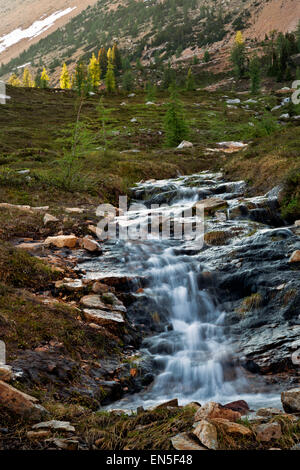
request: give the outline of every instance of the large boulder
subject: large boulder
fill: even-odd
[[[78,238],[74,235],[59,235],[57,236],[52,236],[47,238],[44,243],[46,245],[53,245],[57,247],[58,248],[64,248],[64,247],[72,249],[76,247],[78,240]]]
[[[282,433],[280,424],[276,422],[272,422],[274,423],[267,423],[258,425],[255,429],[256,435],[256,439],[259,441],[268,442],[274,439],[280,439]]]
[[[248,436],[252,435],[252,433],[251,429],[241,424],[229,421],[230,420],[219,418],[214,418],[210,421],[214,424],[221,427],[224,433],[232,435]]]
[[[295,388],[282,392],[281,395],[281,399],[283,407],[284,410],[288,413],[299,413],[300,411],[300,388]]]
[[[198,450],[207,450],[205,447],[196,442],[196,440],[193,440],[187,432],[182,433],[178,434],[177,435],[171,438],[171,441],[174,449],[179,450],[189,450],[187,451],[193,450],[197,451]]]
[[[0,364],[0,380],[4,381],[5,382],[10,382],[12,378],[12,370],[10,366],[2,364]]]
[[[212,197],[200,201],[195,204],[195,207],[200,209],[201,208],[205,209],[204,210],[204,214],[207,215],[213,215],[215,211],[222,208],[226,208],[228,205],[227,201],[222,199],[218,197]]]
[[[21,417],[24,419],[32,421],[37,421],[43,418],[47,414],[47,410],[38,404],[38,400],[37,399],[22,392],[16,389],[10,385],[5,382],[0,381],[0,403],[2,407],[8,410],[12,413]]]
[[[63,432],[69,432],[74,433],[75,431],[75,427],[70,424],[71,423],[67,421],[49,420],[51,421],[41,422],[36,424],[31,428],[34,430],[53,430]]]
[[[235,411],[228,409],[217,403],[213,402],[208,402],[201,407],[195,414],[195,422],[208,419],[216,418],[220,418],[235,422],[241,418],[241,414],[237,411]]]
[[[201,420],[194,430],[193,432],[197,437],[203,445],[212,450],[217,450],[218,448],[217,430],[215,426],[211,423],[205,420]]]
[[[292,254],[289,259],[289,263],[291,263],[300,262],[300,250],[295,250]]]
[[[238,401],[231,402],[227,404],[224,405],[224,408],[239,412],[242,416],[247,414],[250,411],[249,406],[246,401],[242,400],[236,400]]]
[[[97,324],[101,326],[106,325],[119,323],[120,324],[124,324],[124,319],[122,315],[122,314],[115,312],[110,312],[98,309],[85,309],[84,312],[84,316],[87,322],[89,322]]]
[[[83,248],[87,251],[94,253],[101,253],[102,251],[100,246],[98,243],[98,242],[87,236],[82,239],[82,248]]]

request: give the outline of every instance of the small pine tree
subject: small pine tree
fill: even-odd
[[[74,82],[74,87],[77,92],[79,96],[82,96],[85,82],[87,74],[86,65],[81,62],[80,62],[76,64]]]
[[[251,93],[255,94],[259,93],[260,89],[261,79],[261,74],[260,69],[261,65],[259,59],[257,55],[255,55],[252,59],[249,67],[251,83]]]
[[[40,88],[41,88],[45,89],[49,87],[49,83],[50,79],[44,66],[42,73],[41,72],[40,83]]]
[[[66,63],[63,64],[61,75],[60,78],[60,88],[63,89],[70,89],[71,85],[70,78],[68,70]]]
[[[129,70],[125,72],[122,79],[122,88],[127,91],[132,91],[134,88],[134,78],[132,72]]]
[[[112,93],[116,91],[116,84],[115,80],[114,67],[112,63],[110,62],[108,62],[107,72],[105,78],[106,91],[109,93]]]
[[[175,82],[175,72],[172,68],[169,60],[167,67],[164,69],[163,78],[163,88],[165,89],[169,89],[171,85]]]
[[[210,60],[210,54],[208,50],[206,50],[204,54],[204,55],[203,59],[205,63],[209,62]]]
[[[22,83],[23,87],[30,87],[30,88],[34,87],[34,83],[30,72],[28,68],[27,67],[24,69]]]
[[[186,90],[189,91],[193,91],[195,88],[195,82],[191,67],[190,67],[188,71],[187,77],[186,80]]]
[[[183,106],[179,98],[174,86],[170,90],[170,98],[169,102],[167,106],[167,110],[164,119],[165,142],[168,147],[173,147],[179,145],[181,141],[187,139],[188,135],[188,126],[184,116]]]
[[[112,62],[118,72],[122,67],[122,61],[120,52],[117,46],[115,43],[112,49]]]
[[[150,83],[147,83],[146,86],[146,102],[154,102],[156,98],[156,87]]]
[[[96,54],[93,54],[89,64],[88,71],[90,77],[91,85],[91,86],[94,91],[97,90],[100,84],[100,70],[99,63],[95,55]]]
[[[231,52],[231,60],[234,66],[234,70],[235,74],[238,79],[243,77],[245,73],[246,69],[245,64],[246,61],[245,46],[244,40],[241,32],[239,30],[236,35],[234,44],[233,48]]]
[[[13,74],[9,77],[8,84],[15,87],[20,87],[22,86],[22,82],[21,81],[15,73]]]
[[[103,47],[99,50],[98,59],[100,70],[101,77],[106,75],[108,62],[107,56],[107,52],[105,48]]]

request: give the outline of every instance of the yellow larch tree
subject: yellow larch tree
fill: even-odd
[[[13,74],[9,77],[8,84],[15,87],[20,87],[22,86],[22,82],[21,81],[15,73]]]
[[[41,74],[40,83],[40,87],[43,88],[48,88],[50,79],[48,75],[45,67],[44,66]]]
[[[28,68],[26,67],[24,70],[23,74],[22,83],[23,87],[34,87],[34,82],[32,78],[32,76]]]
[[[100,68],[99,63],[94,53],[93,54],[89,64],[88,71],[91,85],[93,89],[94,90],[95,90],[99,87],[100,83]]]
[[[63,64],[61,75],[60,78],[60,88],[63,89],[70,89],[71,85],[70,78],[68,70],[66,63]]]
[[[244,44],[244,40],[243,35],[241,31],[237,31],[235,38],[235,43],[240,45]]]

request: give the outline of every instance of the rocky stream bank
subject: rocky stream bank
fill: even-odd
[[[205,399],[179,406],[174,389],[170,388],[171,400],[145,410],[140,405],[134,414],[125,414],[122,410],[104,414],[100,409],[111,402],[119,409],[119,400],[155,387],[156,379],[163,371],[157,361],[157,355],[169,358],[172,339],[167,333],[174,330],[167,303],[149,295],[151,280],[147,277],[144,262],[139,260],[141,270],[125,269],[137,260],[96,238],[96,218],[91,208],[66,208],[63,214],[52,215],[47,208],[1,205],[0,210],[17,213],[26,228],[23,236],[8,237],[14,244],[13,254],[23,253],[16,270],[26,270],[26,262],[30,259],[47,266],[47,279],[39,283],[2,280],[1,291],[6,303],[0,318],[0,338],[6,342],[8,365],[0,365],[0,448],[69,449],[240,449],[293,448],[300,441],[299,424],[300,401],[299,376],[300,321],[299,312],[300,223],[286,224],[278,212],[279,187],[262,196],[248,199],[246,183],[224,181],[222,174],[203,173],[171,180],[142,182],[134,189],[133,197],[147,205],[151,203],[181,205],[183,200],[194,208],[200,202],[204,205],[205,221],[204,247],[197,251],[188,242],[172,247],[177,257],[192,258],[197,290],[209,295],[215,308],[222,313],[222,333],[230,350],[218,360],[222,367],[222,382],[232,384],[243,374],[241,399],[225,406]],[[248,394],[264,394],[264,407],[256,407],[255,414],[243,398],[246,389]],[[273,396],[281,397],[284,411],[273,408]],[[40,222],[40,229],[28,231],[28,219]],[[165,430],[163,438],[156,435],[157,427]],[[30,274],[33,280],[37,270],[35,266]]]

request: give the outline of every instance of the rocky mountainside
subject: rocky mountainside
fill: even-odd
[[[0,70],[0,75],[5,75],[17,67],[30,63],[33,69],[45,64],[52,74],[65,61],[71,65],[80,58],[86,59],[93,52],[97,52],[102,45],[107,46],[116,41],[132,60],[140,58],[147,64],[158,56],[173,60],[195,56],[202,57],[204,49],[217,50],[231,41],[236,30],[245,30],[245,36],[252,38],[263,38],[265,34],[275,29],[285,32],[294,30],[300,17],[300,3],[296,0],[242,0],[151,0],[143,1],[139,0],[89,1],[80,2],[73,0],[66,2],[56,1],[46,6],[43,2],[29,1],[15,2],[8,7],[1,1],[0,8],[6,18],[0,30],[0,62],[7,65]],[[50,18],[51,27],[42,28],[38,34],[31,31],[35,21]],[[20,32],[16,35],[16,29],[21,25],[22,29],[29,28],[28,38],[24,38]],[[59,12],[61,16],[50,16]],[[37,13],[32,16],[32,10]]]

